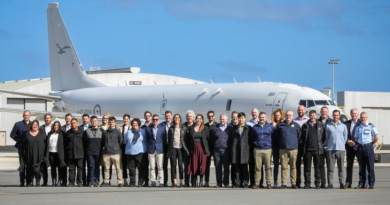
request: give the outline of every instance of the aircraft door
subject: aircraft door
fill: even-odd
[[[277,94],[273,103],[273,111],[279,109],[283,109],[283,107],[286,97],[287,97],[287,93],[283,92],[281,93],[279,93]]]

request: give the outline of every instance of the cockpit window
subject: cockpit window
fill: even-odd
[[[306,107],[311,107],[315,106],[315,105],[313,100],[308,100],[308,106]]]
[[[318,105],[328,105],[328,101],[324,100],[315,100],[315,104]]]
[[[334,105],[335,107],[335,103],[334,102],[330,100],[330,102],[329,100],[330,105]]]
[[[306,107],[306,100],[300,100],[299,105],[302,105]]]

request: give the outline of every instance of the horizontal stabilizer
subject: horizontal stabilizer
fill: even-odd
[[[0,94],[1,92],[4,93],[18,95],[26,96],[30,97],[34,97],[36,98],[48,100],[59,101],[61,100],[61,97],[59,96],[46,95],[40,94],[36,94],[24,92],[13,91],[5,90],[0,90]]]

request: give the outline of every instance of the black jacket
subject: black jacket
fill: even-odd
[[[318,141],[318,154],[324,154],[324,150],[325,136],[325,128],[324,124],[320,121],[318,121],[316,122]],[[309,131],[309,126],[312,126],[309,123],[310,120],[305,123],[302,126],[301,136],[300,143],[302,143],[303,148],[302,146],[303,151],[302,155],[304,155],[306,151],[307,139]]]
[[[103,138],[103,143],[104,149],[103,154],[120,154],[121,152],[121,146],[123,141],[122,136],[122,135],[119,130],[115,128],[113,129],[110,128],[104,133]]]
[[[208,128],[208,129],[210,133],[209,132],[209,137],[211,137],[211,133],[213,128],[217,126],[218,124],[219,123],[215,122],[214,123],[210,125],[209,122],[204,125]],[[209,145],[209,149],[212,154],[213,147],[213,144],[210,139],[210,138],[208,139]]]
[[[195,131],[194,126],[190,126],[188,131],[187,132],[185,140],[185,146],[187,147],[189,154],[193,154],[195,150],[195,146],[194,137]],[[202,131],[202,147],[204,151],[204,154],[208,154],[209,152],[208,140],[209,136],[209,131],[207,127],[205,125],[204,128]]]
[[[239,133],[239,126],[234,126],[229,135],[228,142],[228,147],[231,151],[231,163],[234,164],[246,164],[251,162],[253,154],[252,155],[253,145],[252,127],[248,126],[249,125],[244,125],[243,127],[243,131],[241,135]]]
[[[80,159],[84,158],[84,154],[83,137],[84,131],[80,129],[77,131],[76,131],[72,129],[66,133],[66,137],[64,138],[65,150],[65,154],[68,160],[69,159]]]
[[[169,129],[168,132],[168,140],[167,153],[167,157],[172,157],[173,155],[174,148],[173,145],[175,129],[176,129],[173,124]],[[182,125],[181,124],[180,131],[180,140],[182,149],[184,149],[187,154],[188,155],[189,155],[189,151],[185,144],[185,138],[187,131],[187,130],[186,126]]]
[[[60,131],[59,130],[57,142],[57,146],[56,147],[59,161],[58,163],[60,167],[65,167],[66,165],[65,161],[64,144],[64,132]],[[49,151],[50,139],[53,133],[51,132],[50,132],[47,138],[46,149],[46,159],[49,159]]]
[[[349,120],[345,122],[346,127],[347,125],[348,133],[348,140],[353,140],[354,142],[354,136],[356,128],[361,124],[361,123],[360,119],[358,119],[356,124],[355,124],[354,128],[351,134],[350,127],[351,129],[352,120]],[[358,147],[357,142],[354,147],[350,147],[346,142],[346,149],[352,149],[352,148],[356,150],[357,150],[357,145]]]

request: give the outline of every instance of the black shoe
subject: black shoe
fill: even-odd
[[[128,187],[135,187],[135,183],[130,183]]]
[[[33,184],[31,183],[29,183],[25,186],[29,187],[33,187]]]
[[[94,183],[92,182],[91,181],[88,185],[88,187],[94,187]]]
[[[163,187],[168,187],[168,185],[169,184],[165,183],[164,182]]]
[[[351,188],[351,183],[347,182],[346,182],[344,187],[345,189],[350,188]]]
[[[55,187],[57,186],[57,180],[52,180],[52,186]]]
[[[310,189],[311,188],[310,185],[306,185],[305,184],[304,189]]]
[[[151,187],[156,187],[156,182],[152,182],[150,186]]]
[[[240,188],[238,186],[234,185],[232,185],[231,188]]]
[[[328,189],[333,189],[333,185],[329,185],[325,188]]]
[[[374,187],[373,186],[369,186],[369,189],[374,189]]]
[[[172,184],[172,188],[177,188],[177,184]]]
[[[355,189],[365,189],[365,186],[363,186],[359,184],[359,185],[354,188]]]
[[[47,187],[48,186],[47,182],[45,182],[40,186]]]
[[[67,186],[68,187],[75,187],[75,184],[70,182]]]
[[[260,188],[264,188],[266,187],[262,184],[260,184],[259,186]]]
[[[203,187],[209,187],[209,182],[205,182],[203,185]]]
[[[340,184],[340,189],[346,189],[346,186],[344,184]]]
[[[25,183],[20,183],[19,187],[24,187],[25,185]]]
[[[282,185],[281,184],[280,189],[286,189],[288,187],[286,185]]]
[[[302,187],[299,185],[295,186],[299,189]]]
[[[321,188],[325,189],[326,187],[326,185],[325,184],[321,184],[320,188]]]
[[[121,187],[119,188],[123,187],[123,184],[118,184],[118,187]]]
[[[160,184],[159,187],[162,188],[166,186],[164,184]]]
[[[297,186],[296,185],[292,185],[291,189],[292,188],[293,189],[297,189]]]
[[[78,186],[79,187],[83,187],[83,183],[78,183],[77,187]]]
[[[320,189],[321,188],[319,184],[316,184],[316,189]]]
[[[142,188],[143,187],[149,187],[149,183],[147,182],[143,183],[139,183],[139,184],[143,184]],[[140,185],[139,187],[141,187]]]
[[[190,187],[189,183],[185,183],[184,187],[189,188]]]

